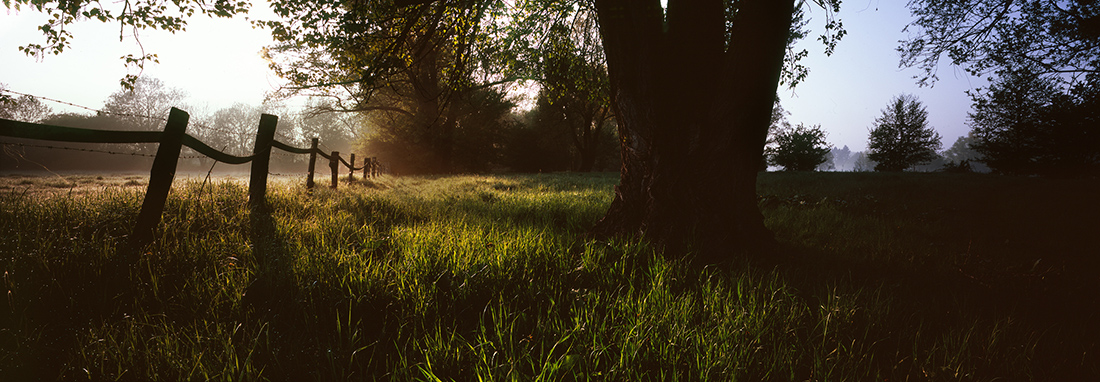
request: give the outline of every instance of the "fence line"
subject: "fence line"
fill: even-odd
[[[0,119],[0,136],[49,141],[87,143],[158,143],[158,148],[150,173],[150,179],[145,198],[131,237],[131,242],[136,245],[144,245],[151,242],[172,183],[182,148],[186,146],[198,153],[222,163],[237,164],[251,163],[249,186],[249,205],[255,210],[266,210],[265,194],[271,154],[274,148],[293,154],[310,154],[306,187],[312,190],[316,159],[318,155],[328,160],[332,177],[331,188],[337,188],[340,164],[349,169],[349,181],[354,179],[354,171],[364,170],[364,178],[380,176],[382,167],[374,156],[364,159],[362,166],[355,167],[355,154],[350,154],[350,163],[342,158],[337,150],[327,154],[318,149],[318,138],[311,139],[311,148],[297,148],[275,140],[278,117],[267,113],[261,115],[252,155],[246,156],[231,155],[215,149],[198,139],[185,133],[190,117],[184,110],[172,108],[163,131],[131,131],[97,130],[47,125]]]

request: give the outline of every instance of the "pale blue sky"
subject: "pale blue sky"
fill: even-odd
[[[965,115],[970,109],[970,100],[964,91],[985,85],[984,80],[969,76],[960,69],[944,64],[939,73],[941,79],[933,88],[919,88],[911,77],[920,73],[916,68],[899,69],[896,47],[908,35],[901,30],[911,19],[903,1],[849,0],[844,3],[839,16],[848,32],[831,57],[824,57],[822,44],[814,39],[823,24],[824,11],[817,7],[810,11],[812,35],[800,44],[811,52],[805,63],[811,71],[807,80],[794,90],[780,89],[780,97],[792,123],[820,124],[828,133],[827,139],[837,147],[848,146],[854,151],[865,150],[868,129],[892,97],[901,93],[913,93],[928,106],[930,124],[942,135],[945,149],[967,131]],[[155,31],[142,31],[140,36],[145,49],[160,56],[160,63],[147,68],[144,73],[188,92],[190,106],[214,109],[241,102],[252,105],[261,103],[265,93],[278,87],[281,81],[268,70],[258,51],[271,42],[267,30],[253,29],[244,18],[216,19],[198,17],[191,20],[188,31],[174,35]],[[71,27],[75,37],[72,48],[59,56],[47,56],[40,61],[16,51],[17,46],[43,41],[36,28],[46,19],[37,12],[0,9],[0,81],[13,90],[59,99],[98,109],[107,97],[118,89],[118,80],[126,74],[119,57],[137,51],[131,36],[119,43],[119,25],[83,21]],[[251,17],[263,18],[269,15],[265,7],[254,7]],[[52,104],[55,110],[74,110]]]
[[[932,87],[918,87],[913,77],[922,73],[918,68],[898,68],[899,58],[895,50],[899,40],[907,39],[908,33],[901,30],[912,20],[908,10],[902,1],[850,0],[844,2],[839,16],[848,32],[831,57],[824,56],[822,44],[811,37],[800,43],[811,52],[806,62],[811,71],[807,80],[792,91],[783,89],[779,91],[783,107],[792,114],[788,117],[792,123],[820,124],[828,133],[827,139],[837,147],[847,145],[854,151],[864,150],[869,129],[893,96],[903,93],[915,94],[925,105],[929,113],[929,124],[943,136],[944,148],[948,148],[958,137],[967,134],[966,118],[971,102],[965,91],[986,85],[986,81],[969,75],[960,68],[951,66],[945,59],[938,71],[940,80]],[[820,30],[824,13],[821,9],[813,9],[810,27]]]

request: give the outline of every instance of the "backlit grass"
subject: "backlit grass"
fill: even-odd
[[[296,179],[269,185],[269,215],[248,211],[246,184],[229,181],[178,180],[166,208],[157,241],[131,258],[125,241],[141,203],[143,188],[95,184],[95,191],[35,191],[52,187],[44,178],[6,177],[0,183],[0,260],[6,297],[0,307],[0,380],[51,379],[80,380],[613,380],[1069,380],[1098,375],[1096,266],[1100,182],[933,174],[761,174],[761,209],[781,243],[780,253],[764,260],[738,260],[721,266],[699,267],[633,240],[593,240],[583,234],[605,213],[617,175],[559,174],[380,179],[307,192]]]

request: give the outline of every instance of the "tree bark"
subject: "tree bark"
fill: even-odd
[[[657,0],[596,0],[620,136],[622,161],[621,179],[608,212],[593,230],[598,235],[641,236],[665,247],[670,253],[694,253],[707,262],[721,261],[738,254],[769,251],[774,245],[774,236],[765,227],[756,201],[756,180],[794,8],[794,0],[741,0],[728,41],[723,0],[669,1],[666,18]]]

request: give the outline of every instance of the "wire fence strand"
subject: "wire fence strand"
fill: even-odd
[[[83,148],[61,146],[41,145],[22,143],[0,142],[0,145],[9,146],[30,147],[37,148],[54,149],[76,151],[99,153],[118,155],[125,155],[147,157],[155,158],[157,155],[134,152],[126,152],[106,150],[99,149]]]

